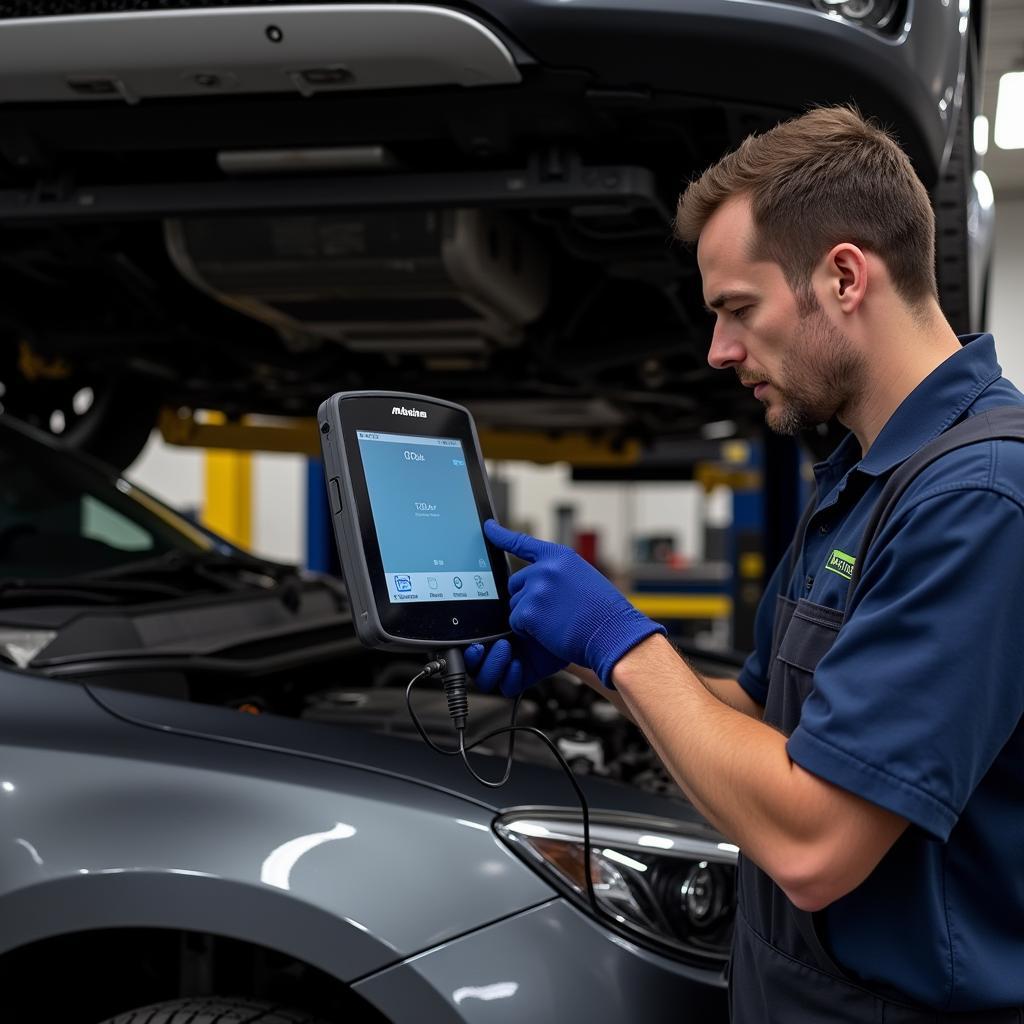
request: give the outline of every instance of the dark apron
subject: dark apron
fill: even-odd
[[[741,854],[738,867],[738,906],[730,969],[729,998],[732,1024],[873,1024],[933,1024],[958,1021],[964,1024],[1022,1024],[1024,1015],[1019,1008],[946,1014],[871,990],[849,976],[833,958],[822,928],[823,916],[798,910],[769,876]],[[812,690],[815,667],[833,644],[845,617],[845,612],[808,602],[777,598],[764,721],[789,736],[799,723],[803,701]],[[976,416],[949,430],[902,465],[890,478],[871,516],[859,549],[849,593],[855,588],[871,542],[894,510],[898,500],[918,473],[942,454],[965,445],[996,438],[1024,440],[1024,408],[1014,407]],[[811,501],[798,528],[790,568],[791,578],[816,501]]]

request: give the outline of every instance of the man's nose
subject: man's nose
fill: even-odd
[[[707,357],[709,365],[716,369],[726,369],[743,362],[746,356],[745,349],[733,333],[728,330],[719,318],[714,327],[711,345]]]

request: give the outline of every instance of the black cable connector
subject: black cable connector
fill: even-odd
[[[463,733],[467,725],[469,707],[466,669],[462,650],[458,647],[445,650],[442,661],[441,678],[450,716],[457,733]]]
[[[618,925],[618,919],[602,907],[597,898],[594,883],[591,852],[590,815],[589,807],[582,789],[572,770],[554,742],[538,728],[516,724],[522,693],[513,700],[510,726],[495,729],[469,743],[465,742],[465,728],[468,715],[468,700],[465,665],[461,649],[453,648],[445,651],[443,656],[430,661],[407,685],[405,697],[410,717],[421,738],[433,751],[445,756],[460,756],[468,772],[477,782],[489,788],[499,788],[509,781],[512,769],[516,733],[529,732],[546,745],[571,784],[581,809],[583,835],[585,895],[596,917]],[[421,679],[439,674],[442,678],[450,715],[458,735],[458,746],[452,750],[440,747],[431,740],[415,712],[412,702],[412,690]],[[474,770],[467,757],[469,751],[504,733],[510,735],[504,773],[498,780],[486,780]]]

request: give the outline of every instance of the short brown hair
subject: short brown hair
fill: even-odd
[[[755,232],[752,257],[777,262],[794,292],[806,296],[814,267],[826,252],[839,242],[851,242],[883,259],[898,293],[913,306],[937,294],[935,272],[935,219],[926,189],[893,137],[850,105],[816,108],[760,135],[752,135],[691,183],[679,199],[675,227],[677,237],[694,243],[713,213],[731,196],[750,195]]]

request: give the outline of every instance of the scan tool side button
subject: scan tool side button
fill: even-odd
[[[333,476],[329,481],[329,490],[332,512],[335,516],[342,512],[342,505],[339,478]]]

